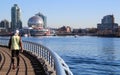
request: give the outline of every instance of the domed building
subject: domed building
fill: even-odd
[[[43,28],[44,23],[42,18],[39,16],[36,15],[32,17],[28,20],[28,26],[30,27],[37,28],[35,27],[40,28],[38,27],[42,28]]]
[[[33,29],[30,29],[29,33],[30,31],[30,35],[35,36],[41,36],[46,35],[50,35],[50,30],[46,28],[45,27],[44,23],[45,25],[44,20],[41,16],[38,15],[36,15],[34,16],[30,18],[29,18],[28,22],[28,26]]]

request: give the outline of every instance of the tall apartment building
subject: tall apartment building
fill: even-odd
[[[98,31],[99,30],[116,30],[114,29],[118,28],[118,24],[114,22],[114,16],[112,15],[106,15],[106,17],[105,15],[101,21],[101,24],[97,24]]]
[[[15,29],[21,29],[22,27],[21,15],[21,11],[17,4],[13,4],[15,5],[11,8],[11,28],[13,32]]]
[[[114,23],[114,16],[112,15],[107,15],[106,17],[105,15],[101,21],[101,23],[106,24],[110,23]]]

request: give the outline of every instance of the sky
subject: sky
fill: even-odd
[[[47,18],[47,26],[49,27],[58,28],[64,26],[70,26],[72,28],[88,28],[97,27],[97,24],[100,23],[101,23],[101,19],[104,17],[102,16],[111,15],[113,14],[115,19],[115,23],[116,23],[120,24],[120,0],[2,0],[0,3],[0,21],[5,19],[9,21],[11,21],[11,7],[15,6],[14,5],[14,4],[18,4],[18,5],[21,10],[21,19],[23,23],[23,26],[27,26],[28,19],[33,16],[37,13],[39,12],[46,16]]]

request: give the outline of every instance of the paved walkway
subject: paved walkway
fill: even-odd
[[[35,57],[33,57],[30,55],[24,52],[22,53],[20,53],[20,67],[15,69],[15,70],[12,69],[11,62],[11,52],[8,48],[4,47],[1,47],[0,45],[0,75],[46,75],[44,70],[43,69],[42,65],[39,63]],[[15,61],[16,63],[16,58]]]

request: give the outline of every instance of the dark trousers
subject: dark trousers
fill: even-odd
[[[11,63],[14,64],[14,57],[18,58],[17,59],[17,66],[19,66],[20,57],[19,56],[20,51],[18,50],[12,50],[11,52],[12,58],[11,59]]]

